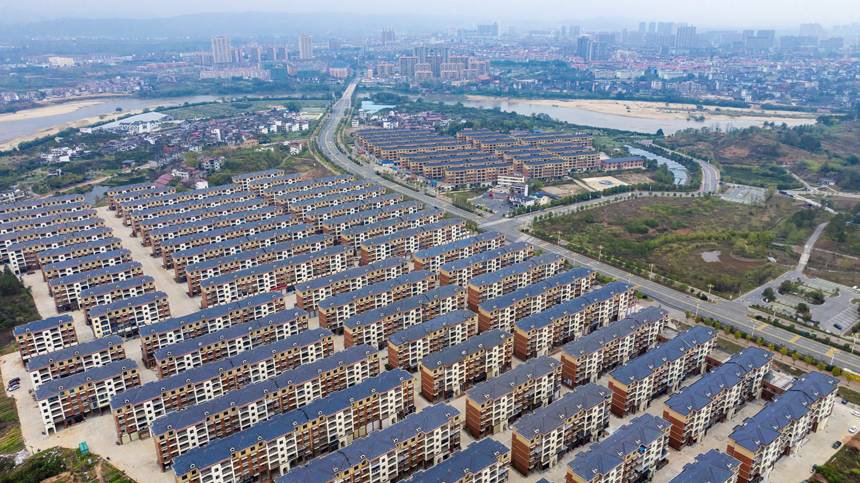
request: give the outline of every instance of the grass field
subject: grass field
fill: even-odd
[[[819,464],[816,470],[814,477],[816,481],[826,481],[829,483],[860,483],[860,445],[860,438],[854,437],[846,443],[824,464]]]
[[[24,443],[15,403],[15,400],[9,396],[5,390],[5,379],[3,385],[0,389],[0,421],[0,455],[12,455],[24,449]]]
[[[536,222],[535,230],[554,235],[558,233],[574,247],[595,250],[603,245],[602,258],[616,257],[623,262],[634,262],[647,271],[648,264],[654,263],[656,272],[682,284],[688,284],[704,290],[709,283],[714,284],[714,292],[727,296],[755,287],[779,274],[779,268],[766,260],[768,256],[776,257],[778,264],[794,265],[799,257],[791,251],[770,246],[771,241],[791,240],[789,244],[805,240],[822,217],[818,212],[808,212],[800,205],[785,197],[774,197],[769,202],[749,205],[728,202],[714,197],[684,198],[644,196],[633,200],[608,205],[574,215],[555,217]],[[719,261],[706,262],[701,254],[718,252]]]
[[[307,108],[322,109],[328,104],[328,101],[320,100],[304,100],[298,98],[294,99],[268,100],[250,101],[218,102],[194,106],[184,107],[179,107],[162,111],[165,114],[181,119],[193,119],[224,116],[231,116],[245,113],[271,109],[271,106],[283,106],[291,102],[299,103],[303,109]]]

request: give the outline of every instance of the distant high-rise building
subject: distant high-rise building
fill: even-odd
[[[587,61],[590,53],[590,49],[591,39],[587,37],[580,37],[577,41],[577,56],[578,56]]]
[[[755,31],[750,29],[746,30],[744,30],[742,35],[742,39],[745,40],[748,38],[754,37],[755,35]]]
[[[597,39],[599,42],[603,42],[607,44],[612,44],[616,42],[616,34],[614,33],[599,33]]]
[[[342,45],[340,40],[331,39],[333,40],[329,40],[329,50],[333,51],[336,50],[340,50]]]
[[[308,60],[313,59],[313,54],[312,39],[310,35],[300,35],[299,38],[299,49],[300,59],[304,60]]]
[[[674,24],[673,22],[659,22],[657,26],[657,33],[661,35],[671,35]]]
[[[679,48],[694,48],[696,45],[696,26],[691,26],[689,27],[679,27],[677,31],[676,37],[676,41],[675,46]]]
[[[382,45],[387,45],[395,42],[396,40],[395,29],[391,28],[382,29],[381,36],[381,41]]]
[[[569,33],[570,31],[570,36],[573,38],[579,37],[580,35],[581,30],[580,26],[576,25],[572,26],[570,26]]]
[[[253,63],[259,63],[263,62],[263,56],[264,52],[261,47],[244,47],[244,52],[247,56],[249,61]]]
[[[421,46],[423,47],[417,47],[413,48],[413,56],[417,57],[419,63],[427,63],[427,59],[429,54],[429,48]]]
[[[647,23],[645,22],[640,22],[639,25],[639,32],[644,33],[647,31]]]
[[[824,31],[823,27],[817,23],[808,23],[800,25],[800,37],[820,37],[823,35]]]
[[[565,26],[561,26],[561,36],[562,38],[567,37],[567,27]]]
[[[773,47],[775,44],[775,30],[758,30],[757,36],[761,38],[768,38],[767,44],[767,48]]]
[[[494,22],[493,24],[489,25],[478,25],[478,35],[485,37],[498,37],[499,31],[498,23]]]
[[[230,39],[229,37],[216,37],[211,40],[213,57],[213,61],[215,64],[230,63],[232,59],[232,51]]]
[[[655,33],[656,33],[656,22],[650,22],[648,26],[648,32]]]
[[[418,62],[418,56],[401,56],[399,59],[399,67],[400,75],[406,77],[414,77],[415,66]]]

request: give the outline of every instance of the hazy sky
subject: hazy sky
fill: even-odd
[[[567,19],[586,19],[604,17],[625,18],[634,21],[665,21],[686,22],[704,27],[735,26],[775,26],[794,27],[803,22],[817,22],[828,28],[835,24],[842,25],[860,21],[860,7],[857,0],[715,0],[708,1],[652,0],[615,0],[593,1],[547,0],[432,0],[315,0],[311,1],[285,0],[148,0],[141,2],[126,2],[114,0],[0,0],[0,12],[8,9],[39,16],[57,17],[68,16],[98,18],[112,17],[143,18],[209,12],[289,11],[302,12],[335,12],[377,14],[434,15],[484,18],[488,21],[499,20],[507,25],[533,20],[557,23]]]

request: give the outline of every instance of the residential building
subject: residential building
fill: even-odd
[[[155,292],[154,278],[148,276],[143,276],[139,277],[135,277],[109,284],[94,287],[83,290],[80,295],[80,307],[84,310],[85,320],[91,325],[91,319],[90,310],[96,306],[109,304],[114,302]]]
[[[696,456],[694,462],[685,464],[681,473],[671,480],[669,483],[700,483],[704,482],[713,483],[736,483],[738,476],[741,462],[735,458],[719,451],[712,449],[707,452]]]
[[[127,249],[118,249],[90,255],[80,256],[63,261],[47,264],[42,266],[43,279],[47,281],[64,276],[71,275],[129,262],[132,262],[131,251]]]
[[[50,435],[51,429],[55,432],[62,427],[68,427],[83,421],[87,414],[97,411],[100,415],[103,408],[109,405],[110,398],[130,388],[141,385],[136,362],[129,359],[119,361],[111,362],[67,377],[48,381],[36,388],[34,396],[42,418],[46,435]]]
[[[77,345],[78,341],[72,315],[61,315],[17,326],[13,330],[13,335],[19,348],[19,353],[25,366],[31,358],[42,354],[46,354]]]
[[[309,60],[314,58],[313,53],[312,39],[310,35],[299,35],[299,52],[301,60]]]
[[[636,301],[632,286],[622,282],[613,282],[605,286],[554,306],[548,310],[522,319],[514,323],[514,354],[523,360],[540,355],[548,355],[551,351],[617,320],[622,319],[633,311]],[[590,270],[586,270],[590,276],[595,274]]]
[[[572,461],[568,463],[566,483],[632,483],[645,480],[668,463],[666,459],[668,455],[667,443],[670,424],[661,418],[646,413],[635,418],[599,443],[592,444],[588,450],[578,453]]]
[[[562,346],[561,360],[563,365],[562,383],[573,388],[591,382],[596,382],[598,378],[633,359],[640,356],[658,345],[658,334],[663,331],[668,320],[668,312],[655,307],[648,307],[610,324]]]
[[[86,289],[98,286],[111,284],[135,277],[143,276],[141,263],[133,261],[73,275],[62,276],[49,281],[49,289],[54,299],[58,313],[70,310],[76,310],[80,308],[80,294]]]
[[[453,262],[444,264],[440,268],[440,285],[457,285],[465,287],[470,280],[483,274],[492,272],[513,264],[522,262],[533,256],[535,246],[522,242],[515,242],[509,245]]]
[[[250,322],[287,309],[285,296],[279,291],[255,295],[230,304],[226,304],[179,317],[173,318],[141,328],[139,332],[143,359],[147,367],[153,367],[154,361],[153,355],[156,350],[178,342],[201,336],[233,325]],[[291,315],[296,321],[296,328],[290,330],[297,332],[307,329],[307,315],[296,309]]]
[[[593,270],[580,267],[546,279],[532,285],[489,300],[478,305],[479,325],[479,330],[483,331],[495,328],[511,332],[516,322],[531,315],[542,312],[558,304],[581,296],[591,288],[595,274]]]
[[[542,254],[542,255],[473,278],[467,283],[468,294],[467,303],[470,310],[477,311],[480,304],[490,299],[505,295],[533,284],[558,275],[564,267],[564,258],[556,254]]]
[[[379,376],[379,357],[377,352],[369,346],[359,346],[339,352],[334,355],[283,373],[270,379],[231,392],[219,397],[173,412],[152,421],[149,429],[156,448],[157,460],[163,471],[169,468],[173,459],[195,448],[244,430],[257,423],[268,420],[276,415],[306,406],[314,401],[325,398],[334,393],[358,385],[373,386],[374,382],[367,381],[380,377],[384,380],[391,377],[398,378],[396,387],[400,387],[400,374],[409,374],[398,370],[386,372]],[[410,381],[409,390],[414,390]]]
[[[354,266],[354,251],[352,247],[336,246],[323,250],[226,274],[202,280],[200,286],[202,295],[201,308],[233,302],[249,295],[275,290],[291,290],[299,283],[340,272]]]
[[[241,352],[233,357],[209,363],[176,375],[144,384],[111,399],[111,407],[119,441],[124,444],[147,435],[150,422],[172,411],[177,411],[221,396],[229,392],[241,389],[249,385],[270,379],[284,372],[332,355],[334,351],[332,333],[324,329],[311,329],[268,345]],[[321,342],[323,348],[313,346]],[[268,317],[279,317],[279,313]]]
[[[427,270],[438,272],[441,265],[465,258],[504,246],[505,242],[505,235],[499,232],[490,231],[478,234],[474,236],[418,251],[412,253],[413,262],[416,270]]]
[[[191,449],[185,455],[174,458],[173,468],[176,483],[225,483],[239,479],[243,481],[259,478],[273,478],[300,466],[321,455],[340,450],[369,432],[390,426],[414,412],[413,381],[402,369],[387,372],[324,398],[312,401],[307,406],[276,415],[238,433],[213,441],[204,447]],[[442,437],[445,432],[434,433]]]
[[[51,353],[34,356],[28,360],[26,367],[35,388],[50,380],[70,376],[93,368],[102,366],[108,363],[126,359],[122,338],[114,335],[69,347]]]
[[[212,44],[213,59],[214,63],[218,64],[231,63],[232,61],[232,51],[230,39],[229,37],[214,37],[211,42]]]
[[[242,191],[246,191],[250,190],[250,184],[255,181],[280,177],[284,175],[284,171],[280,169],[272,169],[249,173],[231,176],[232,183],[239,185]],[[290,175],[292,179],[296,179],[295,175]]]
[[[594,383],[589,383],[573,390],[547,406],[538,409],[532,414],[524,417],[512,425],[512,466],[525,477],[531,472],[544,472],[557,465],[560,459],[567,453],[580,446],[599,439],[609,425],[609,404],[611,397],[611,391],[605,387]]]
[[[360,289],[370,285],[394,279],[409,272],[409,257],[394,257],[363,266],[350,268],[341,272],[299,283],[295,285],[296,301],[296,306],[312,314],[316,314],[320,302],[324,299]]]
[[[464,342],[477,334],[478,319],[476,314],[467,310],[456,310],[421,323],[398,331],[388,336],[388,363],[393,367],[399,367],[406,370],[413,371],[417,370],[420,362],[423,358],[446,348],[460,344]]]
[[[424,249],[441,245],[466,238],[472,233],[465,225],[465,220],[457,218],[452,218],[435,223],[363,241],[360,246],[360,265],[366,265],[392,256],[405,256]]]
[[[678,450],[687,445],[692,445],[704,439],[709,429],[719,423],[732,419],[737,412],[746,402],[754,400],[761,395],[765,376],[771,371],[773,353],[756,347],[749,347],[705,375],[699,380],[675,393],[664,404],[663,418],[673,425],[670,434],[669,445]]]
[[[421,392],[425,399],[433,403],[456,397],[475,385],[509,370],[512,364],[512,334],[494,329],[482,333],[463,342],[427,356],[420,361],[419,369],[421,378]]]
[[[490,439],[486,439],[471,444],[463,450],[452,455],[445,465],[440,465],[425,471],[418,472],[408,479],[402,481],[406,483],[437,483],[441,481],[448,483],[507,483],[511,451],[508,447],[497,441]],[[460,471],[452,471],[453,468],[463,469]]]
[[[137,336],[141,327],[149,325],[170,318],[170,311],[167,293],[157,291],[103,305],[93,307],[90,311],[90,315],[93,331],[96,338],[117,334],[127,338]]]
[[[407,477],[416,471],[431,468],[442,463],[460,449],[460,432],[462,424],[459,410],[446,403],[428,407],[419,413],[414,413],[388,427],[373,432],[372,437],[357,439],[341,450],[313,460],[305,466],[293,468],[289,473],[277,479],[275,483],[332,483],[348,480],[356,482],[366,482],[377,481],[385,483]]]
[[[466,392],[466,425],[476,439],[480,439],[488,435],[500,433],[507,430],[509,426],[522,416],[540,407],[550,404],[560,395],[561,363],[554,359],[544,356],[526,362],[505,373],[492,378],[474,387]]]
[[[741,462],[737,481],[741,483],[757,482],[766,479],[776,462],[782,457],[799,451],[807,440],[810,433],[826,427],[836,397],[838,380],[829,375],[811,372],[799,380],[787,391],[783,395],[777,396],[755,415],[744,420],[729,436],[726,453]]]
[[[426,271],[416,271],[407,273],[396,278],[366,286],[360,289],[330,297],[319,303],[319,325],[337,333],[342,333],[344,321],[355,315],[359,315],[370,310],[376,310],[395,302],[424,293],[435,288],[437,284],[437,273]]]
[[[299,330],[299,319],[307,316],[299,308],[276,313],[254,321],[232,326],[198,337],[175,343],[157,350],[153,354],[154,365],[160,380],[187,371],[205,364],[232,357],[240,353],[302,334]],[[322,352],[328,344],[323,340],[293,339],[293,343],[306,342],[312,346],[308,350]]]
[[[716,345],[717,331],[703,326],[695,326],[669,341],[616,369],[609,374],[608,387],[613,391],[612,412],[619,417],[623,417],[630,413],[644,411],[646,407],[654,398],[664,394],[672,394],[678,390],[682,381],[688,377],[702,373],[706,366],[706,358]]]

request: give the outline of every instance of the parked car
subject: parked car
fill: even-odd
[[[14,383],[20,383],[20,377],[16,377],[11,379],[10,379],[7,384],[10,385]]]
[[[816,464],[815,463],[812,467],[812,468],[811,472],[814,473],[816,472],[817,468],[818,465]]]
[[[858,417],[860,417],[860,412],[856,411],[852,411],[852,415]]]
[[[834,327],[839,330],[844,330],[842,326],[839,324],[834,324]]]
[[[842,402],[843,405],[846,405],[848,402],[849,401],[845,398],[843,398],[841,402]]]
[[[14,391],[20,388],[20,384],[16,384],[18,383],[10,385],[7,387],[7,391]]]
[[[835,449],[838,449],[842,444],[842,442],[838,441],[831,446]]]
[[[855,426],[851,426],[849,429],[849,433],[855,433],[857,431],[857,427]]]

